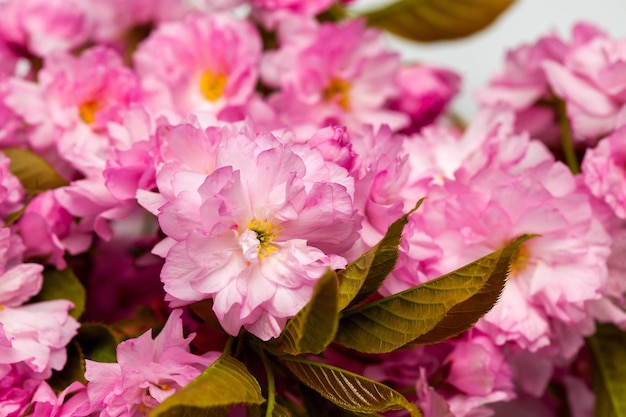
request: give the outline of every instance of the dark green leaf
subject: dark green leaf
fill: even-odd
[[[10,172],[18,178],[27,193],[32,194],[37,194],[47,190],[54,189],[69,184],[66,180],[61,177],[47,161],[37,154],[26,149],[13,147],[2,149],[2,151],[11,161],[9,168]]]
[[[117,341],[112,331],[107,325],[100,323],[84,323],[79,329],[75,339],[80,345],[85,358],[98,362],[116,362],[116,355]]]
[[[307,411],[309,416],[322,417],[380,417],[379,414],[368,413],[366,414],[353,412],[340,407],[323,397],[314,390],[302,385],[300,390],[303,403]]]
[[[369,24],[389,31],[395,34],[411,40],[425,42],[460,38],[465,37],[486,28],[503,12],[514,3],[514,0],[400,0],[382,8],[365,14]]]
[[[68,386],[75,381],[78,381],[86,384],[87,382],[84,377],[85,369],[84,357],[81,349],[78,343],[74,340],[67,345],[67,362],[61,371],[53,371],[51,378],[47,381],[54,391],[58,393],[64,390]]]
[[[345,346],[365,353],[381,353],[390,352],[413,342],[426,343],[430,341],[438,341],[457,334],[473,325],[477,319],[488,311],[495,303],[504,286],[510,265],[517,255],[520,244],[532,237],[527,235],[521,237],[499,250],[446,275],[399,293],[376,301],[346,313],[340,321],[340,325],[335,341]]]
[[[321,277],[316,286],[312,298],[308,304],[293,317],[287,324],[277,342],[282,352],[293,355],[298,355],[304,353],[321,353],[332,341],[336,333],[339,319],[339,312],[337,306],[337,277],[334,271],[330,270]]]
[[[150,412],[149,417],[173,417],[177,416],[194,417],[226,416],[225,411],[232,405],[238,404],[259,405],[265,402],[258,381],[250,374],[242,363],[229,356],[222,356],[193,381],[171,396]]]
[[[44,279],[42,288],[39,294],[32,301],[45,301],[63,299],[71,301],[75,306],[70,310],[70,315],[77,319],[82,315],[85,307],[86,292],[83,286],[70,268],[61,271],[52,269],[44,271]]]
[[[289,410],[285,407],[279,404],[275,404],[273,409],[272,416],[273,417],[293,417],[293,416]]]
[[[283,362],[301,382],[341,408],[354,412],[364,414],[407,409],[412,417],[417,417],[421,416],[419,409],[399,393],[383,384],[353,373],[325,364],[292,357],[283,357]]]
[[[601,324],[594,335],[589,338],[589,344],[593,352],[594,368],[593,388],[596,396],[595,411],[595,417],[626,417],[626,333],[610,324]]]
[[[153,330],[154,333],[158,333],[164,324],[163,320],[159,316],[152,308],[146,305],[140,305],[135,309],[134,316],[130,318],[126,318],[113,322],[110,327],[118,340],[123,340],[136,337],[144,333],[149,330]]]
[[[401,218],[395,221],[388,229],[385,235],[378,244],[347,266],[345,270],[339,271],[338,275],[339,279],[339,311],[349,306],[357,304],[376,292],[384,280],[395,266],[398,256],[398,251],[403,229],[408,221],[408,216],[416,210],[422,204],[423,198],[417,204],[414,209]]]

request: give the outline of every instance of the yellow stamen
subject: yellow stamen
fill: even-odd
[[[271,244],[278,235],[278,233],[281,229],[266,219],[260,220],[256,219],[252,219],[247,228],[255,232],[259,241],[258,250],[259,259],[262,259],[268,256],[278,248]]]
[[[530,255],[528,250],[525,245],[519,246],[519,248],[517,253],[510,266],[510,271],[509,269],[510,276],[515,276],[520,272],[526,269],[527,265],[527,261]]]
[[[208,101],[215,102],[221,97],[224,91],[227,81],[227,77],[223,74],[216,74],[209,70],[203,73],[200,80],[200,90],[203,95]]]
[[[333,78],[325,89],[323,90],[322,95],[325,101],[333,101],[337,103],[343,110],[348,111],[350,110],[350,102],[349,93],[351,88],[351,84],[343,80],[337,78]]]
[[[95,120],[95,116],[97,112],[100,108],[99,103],[95,100],[89,100],[82,103],[79,107],[79,114],[81,119],[87,124],[92,124]]]

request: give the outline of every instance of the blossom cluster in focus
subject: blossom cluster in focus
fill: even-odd
[[[583,344],[601,321],[626,330],[626,267],[622,255],[626,249],[626,39],[617,40],[591,24],[579,23],[567,39],[553,34],[508,52],[503,68],[478,95],[480,109],[464,130],[446,116],[449,103],[462,87],[455,71],[425,64],[406,63],[386,45],[382,33],[359,19],[315,19],[333,4],[327,0],[205,0],[190,2],[171,0],[10,0],[0,3],[0,257],[0,416],[143,416],[195,379],[217,359],[229,339],[248,334],[264,343],[279,338],[287,322],[310,302],[317,283],[327,270],[341,270],[379,242],[393,222],[410,212],[422,196],[426,201],[407,217],[395,268],[378,292],[379,297],[394,295],[459,268],[506,245],[520,235],[537,235],[520,247],[499,302],[468,331],[443,342],[365,358],[337,348],[323,360],[406,392],[425,417],[507,416],[514,408],[536,416],[556,416],[563,407],[551,395],[555,387],[564,390],[570,407],[591,416],[594,399],[584,365],[589,360]],[[61,389],[54,382],[85,339],[101,325],[111,326],[117,339],[110,361],[85,358],[83,375]],[[77,315],[72,300],[45,298],[43,288],[48,276],[71,269],[87,292],[84,311]],[[11,167],[24,150],[58,175],[58,185],[42,189],[30,188]],[[573,151],[582,156],[576,168],[559,150],[563,123],[569,124]],[[202,319],[206,308],[215,322]]]

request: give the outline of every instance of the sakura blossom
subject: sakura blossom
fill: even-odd
[[[294,129],[299,126],[303,135],[309,134],[317,128],[332,124],[339,124],[358,129],[364,124],[373,124],[376,128],[386,123],[393,129],[404,127],[409,121],[405,114],[384,108],[386,101],[398,93],[398,86],[389,81],[395,79],[400,67],[399,56],[385,49],[379,32],[364,27],[364,22],[356,20],[339,24],[326,23],[321,24],[303,17],[293,17],[282,22],[278,30],[279,49],[265,53],[261,70],[262,80],[277,91],[269,97],[269,103],[278,111],[285,123]]]
[[[122,63],[121,58],[114,50],[100,46],[84,51],[78,58],[65,53],[58,53],[48,57],[36,83],[16,78],[10,80],[5,100],[9,107],[27,123],[35,127],[35,131],[29,135],[29,145],[35,149],[56,153],[57,157],[64,161],[76,170],[87,175],[98,173],[104,168],[106,154],[111,143],[106,131],[106,124],[111,121],[121,121],[123,111],[141,100],[138,77]],[[37,108],[36,113],[31,110]]]
[[[461,91],[463,68],[447,68],[432,62],[404,62],[383,30],[400,28],[413,37],[413,20],[427,4],[415,4],[415,13],[393,13],[409,3],[392,4],[370,14],[351,8],[349,0],[0,0],[0,417],[138,417],[187,411],[239,415],[404,415],[433,417],[562,416],[589,417],[600,404],[603,387],[622,379],[597,370],[625,371],[620,344],[626,330],[626,215],[624,141],[626,137],[626,43],[593,24],[580,21],[565,37],[555,31],[509,51],[501,69],[477,95],[480,108],[467,121],[454,114],[454,99]],[[487,283],[476,289],[449,272],[469,264],[463,273]],[[420,24],[420,29],[438,31],[444,26]],[[190,402],[186,392],[203,391]]]
[[[479,93],[480,102],[487,106],[506,103],[518,113],[518,126],[553,144],[559,133],[555,110],[558,100],[565,102],[566,116],[571,122],[574,142],[580,145],[594,145],[599,138],[623,124],[625,119],[624,100],[624,86],[621,80],[625,61],[625,41],[614,39],[592,24],[582,22],[573,27],[571,41],[565,41],[554,33],[539,40],[534,44],[525,45],[509,52],[504,72],[492,80],[491,85]]]
[[[154,339],[149,331],[136,338],[127,340],[117,346],[117,363],[105,363],[86,361],[87,396],[90,406],[88,415],[95,414],[102,417],[117,416],[140,416],[160,403],[175,392],[189,383],[218,358],[219,353],[211,353],[200,356],[189,352],[189,344],[194,335],[184,338],[180,310],[173,310],[160,333]]]
[[[166,258],[161,277],[169,300],[174,307],[209,298],[214,300],[213,309],[224,329],[234,336],[243,327],[263,340],[278,336],[286,321],[307,303],[317,280],[328,268],[335,269],[345,266],[346,260],[339,255],[356,240],[359,224],[353,206],[353,180],[343,168],[325,161],[320,153],[305,146],[287,146],[271,135],[249,136],[242,132],[227,138],[218,150],[215,170],[207,176],[183,171],[174,174],[171,183],[174,199],[161,206],[158,216],[160,225],[168,238],[154,250]]]
[[[163,23],[140,46],[134,56],[135,65],[140,76],[148,107],[157,114],[184,117],[191,113],[206,113],[217,115],[226,108],[246,105],[252,94],[258,77],[261,52],[261,41],[259,35],[248,21],[236,18],[228,14],[192,14],[182,21]],[[153,65],[157,59],[160,65]]]

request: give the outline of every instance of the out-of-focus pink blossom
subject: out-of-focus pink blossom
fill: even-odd
[[[578,144],[593,145],[601,137],[626,122],[626,83],[623,78],[626,73],[626,39],[614,40],[593,25],[581,23],[574,27],[572,41],[566,42],[553,35],[542,38],[535,44],[521,47],[509,53],[507,59],[506,70],[492,81],[491,85],[478,95],[484,105],[507,104],[518,112],[518,128],[527,130],[552,144],[558,136],[558,124],[555,111],[557,104],[554,100],[564,100],[569,121],[572,125],[573,139]]]
[[[511,370],[501,350],[489,337],[478,332],[469,332],[465,337],[434,345],[390,353],[377,358],[378,362],[366,366],[363,372],[366,376],[389,384],[398,391],[417,386],[417,401],[425,415],[436,417],[443,416],[469,417],[488,416],[493,414],[484,406],[491,403],[510,400],[515,397]]]
[[[615,131],[608,137],[601,141],[593,148],[587,149],[582,165],[584,182],[593,195],[607,203],[612,209],[616,216],[622,219],[626,219],[626,173],[624,169],[626,165],[626,124]]]
[[[91,234],[80,230],[77,226],[72,215],[58,204],[53,192],[49,191],[37,196],[29,203],[19,220],[19,230],[25,246],[25,256],[42,258],[47,263],[53,264],[59,269],[64,269],[67,265],[64,259],[65,250],[74,255],[86,251],[90,245],[92,240]]]
[[[8,215],[17,211],[20,209],[24,201],[24,191],[19,179],[8,170],[11,162],[4,154],[0,152],[0,219],[6,220]]]
[[[214,14],[206,15],[194,14],[179,22],[162,23],[140,46],[133,57],[137,70],[141,77],[147,105],[157,114],[176,115],[184,117],[191,113],[207,113],[216,114],[230,106],[244,106],[250,98],[256,86],[261,50],[261,41],[258,33],[248,21],[239,19],[227,14]]]
[[[332,5],[336,0],[250,0],[251,5],[256,8],[262,9],[264,11],[279,11],[283,10],[298,14],[312,16],[321,12]]]
[[[359,219],[353,208],[353,181],[342,167],[325,161],[320,153],[305,145],[284,145],[271,135],[250,136],[243,132],[224,139],[218,151],[216,169],[209,176],[183,171],[173,175],[171,183],[174,199],[160,209],[159,222],[168,239],[154,249],[167,259],[161,275],[169,299],[174,306],[209,298],[214,300],[213,308],[221,324],[228,333],[236,335],[243,326],[263,340],[278,336],[287,319],[301,309],[309,299],[316,282],[327,268],[336,269],[346,265],[345,259],[337,255],[348,249],[357,237]]]
[[[389,105],[390,109],[398,110],[410,116],[411,122],[409,126],[404,129],[404,133],[415,133],[433,122],[439,115],[443,113],[454,96],[459,92],[461,81],[459,75],[447,69],[423,65],[410,65],[402,68],[398,74],[398,85],[400,89],[398,94]]]
[[[45,62],[37,83],[16,79],[10,80],[5,101],[25,122],[34,126],[36,130],[29,137],[30,146],[39,151],[52,147],[58,155],[84,174],[99,173],[104,167],[106,155],[111,145],[106,129],[107,122],[121,121],[123,113],[134,104],[138,103],[141,97],[138,78],[130,69],[124,66],[119,55],[109,48],[98,46],[84,51],[78,58],[65,53],[52,54]]]
[[[219,352],[211,352],[201,356],[190,353],[189,344],[195,335],[184,337],[180,310],[173,310],[161,332],[153,339],[149,331],[134,339],[130,339],[120,343],[117,348],[117,363],[101,363],[87,360],[85,376],[88,382],[87,391],[92,411],[103,417],[142,415],[145,410],[150,410],[162,402],[194,379],[217,359]]]
[[[405,126],[408,122],[407,115],[384,108],[386,101],[396,95],[398,90],[394,81],[400,66],[399,55],[387,51],[378,32],[364,27],[364,22],[360,20],[347,21],[339,24],[326,23],[318,24],[313,20],[300,17],[292,17],[282,22],[279,28],[279,49],[266,52],[261,69],[263,81],[279,90],[269,98],[269,103],[276,109],[285,125],[308,137],[316,128],[334,124],[344,125],[359,130],[363,124],[372,124],[377,128],[386,123],[394,130]]]
[[[85,43],[91,34],[91,25],[80,4],[80,0],[9,0],[0,3],[0,38],[6,42],[12,44],[14,48],[22,48],[24,56],[33,55],[43,57],[55,51],[68,51]]]

